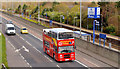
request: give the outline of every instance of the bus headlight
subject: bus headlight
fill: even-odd
[[[75,57],[74,56],[74,54],[71,54],[71,58]]]
[[[63,58],[62,54],[61,56],[60,54],[60,58]]]

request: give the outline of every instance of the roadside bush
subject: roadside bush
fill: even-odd
[[[37,24],[39,23],[35,20],[30,19],[20,16],[22,18],[31,22],[33,22]]]
[[[91,24],[89,24],[88,27],[88,29],[92,30],[93,29],[93,25]]]
[[[115,27],[113,25],[109,25],[111,26],[106,27],[104,31],[103,30],[104,33],[113,34],[115,31]]]

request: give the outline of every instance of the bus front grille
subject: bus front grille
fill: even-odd
[[[66,54],[68,55],[64,55],[64,58],[70,58],[70,54]]]

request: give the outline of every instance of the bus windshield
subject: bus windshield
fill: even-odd
[[[59,39],[68,39],[73,38],[73,33],[71,32],[62,32],[64,33],[59,33]]]
[[[58,53],[69,53],[74,52],[74,50],[73,46],[65,46],[63,47],[58,47]]]

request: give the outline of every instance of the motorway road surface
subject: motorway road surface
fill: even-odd
[[[7,22],[4,18],[3,21],[4,24],[2,24],[2,33],[5,35],[6,39],[7,52],[7,55],[11,57],[8,57],[8,62],[10,63],[8,63],[10,67],[18,67],[16,66],[21,67],[54,67],[58,68],[67,67],[74,67],[76,68],[83,67],[85,66],[81,65],[81,63],[75,61],[69,62],[61,62],[61,63],[54,61],[51,57],[47,55],[43,52],[42,41],[29,34],[21,34],[20,31],[20,27],[19,29],[16,25],[16,33],[15,37],[14,35],[9,35],[9,36],[5,34],[5,23],[7,23]],[[15,66],[12,64],[16,64]],[[11,60],[13,61],[10,61]]]
[[[13,66],[20,67],[37,67],[41,66],[43,67],[47,65],[49,67],[79,67],[86,66],[86,65],[76,60],[73,62],[69,62],[59,63],[55,61],[49,56],[44,53],[43,54],[42,45],[42,41],[40,40],[39,39],[42,39],[42,31],[43,27],[37,25],[32,23],[26,22],[26,21],[15,18],[12,17],[7,15],[3,14],[3,17],[8,17],[4,19],[3,18],[3,22],[6,23],[6,20],[5,19],[10,20],[12,20],[14,24],[20,27],[23,27],[24,26],[28,28],[30,33],[34,34],[33,35],[29,34],[20,34],[20,30],[17,26],[17,35],[13,36],[8,36],[5,34],[4,34],[8,43],[7,44],[7,48],[9,45],[13,47],[13,50],[12,49],[9,51],[13,51],[13,53],[20,56],[16,57],[18,56],[14,56],[12,57],[18,60],[20,60],[19,63],[17,61],[13,60],[18,63],[10,64],[12,63],[8,63],[11,65],[9,66],[15,67]],[[86,63],[89,67],[110,67],[110,66],[93,58],[91,58],[91,57],[84,54],[80,52],[76,51],[76,56],[77,60],[79,58],[82,62]],[[3,29],[2,27],[3,31],[1,32],[5,33],[4,26],[6,24],[3,24]],[[26,47],[24,48],[28,50],[26,52],[23,47]],[[34,37],[34,36],[38,37],[38,39]],[[10,54],[8,50],[8,55]],[[20,58],[17,57],[21,57],[22,57],[22,59]],[[10,59],[12,58],[11,56]],[[43,59],[44,57],[44,61]],[[17,54],[16,53],[17,51]],[[31,57],[28,57],[29,56]],[[9,59],[8,60],[9,62]]]

